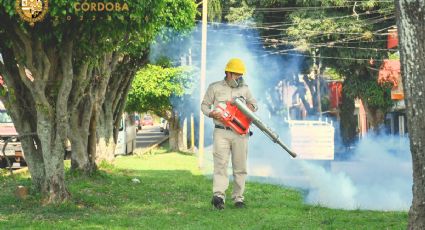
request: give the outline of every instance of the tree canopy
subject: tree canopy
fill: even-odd
[[[35,135],[21,139],[34,186],[47,198],[47,202],[59,202],[68,198],[69,194],[64,183],[63,156],[64,143],[70,138],[73,151],[73,167],[84,170],[92,167],[94,162],[112,156],[116,140],[117,126],[123,110],[128,90],[136,70],[146,64],[149,51],[149,43],[165,28],[184,30],[193,27],[196,10],[196,5],[192,0],[126,1],[129,11],[79,11],[73,6],[80,1],[56,1],[50,4],[46,18],[32,26],[20,19],[15,10],[15,1],[0,0],[0,41],[0,52],[4,60],[0,64],[0,72],[6,83],[8,91],[1,98],[8,109],[19,133],[24,134],[34,133]],[[107,153],[107,157],[100,156]]]
[[[148,65],[137,72],[129,92],[126,110],[131,111],[143,112],[152,111],[159,115],[165,116],[166,112],[172,110],[171,98],[181,96],[191,87],[192,83],[193,74],[188,67],[165,67],[157,65],[148,64]]]

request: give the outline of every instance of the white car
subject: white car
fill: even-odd
[[[160,132],[164,132],[165,135],[168,135],[169,131],[169,125],[167,120],[163,118],[162,119],[161,117],[159,126],[160,128]]]
[[[134,121],[134,116],[129,116],[128,114],[124,113],[120,122],[120,126],[118,135],[117,139],[117,143],[115,153],[115,155],[125,155],[133,153],[136,147],[136,132],[137,128]]]

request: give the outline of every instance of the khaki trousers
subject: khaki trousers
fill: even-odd
[[[213,191],[214,195],[225,199],[225,192],[228,188],[229,182],[227,171],[230,156],[231,154],[234,183],[232,197],[233,201],[235,202],[244,200],[243,194],[245,189],[245,184],[247,173],[247,161],[248,139],[248,135],[240,135],[230,130],[215,128],[214,131],[213,138],[214,142],[213,147],[214,173],[213,178]]]

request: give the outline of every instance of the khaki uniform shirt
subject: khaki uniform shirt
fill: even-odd
[[[224,79],[220,81],[216,82],[210,84],[206,92],[201,105],[201,110],[207,117],[214,107],[220,103],[224,103],[227,101],[231,101],[234,97],[238,97],[243,96],[246,100],[247,104],[252,104],[256,110],[257,108],[257,103],[249,90],[248,85],[244,84],[242,86],[235,88],[230,87]],[[214,124],[222,126],[224,125],[218,120],[214,119]]]

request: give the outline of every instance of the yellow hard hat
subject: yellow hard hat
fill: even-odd
[[[231,59],[230,59],[225,68],[225,71],[230,72],[242,74],[245,74],[246,70],[245,66],[242,60],[238,58],[233,58]]]

